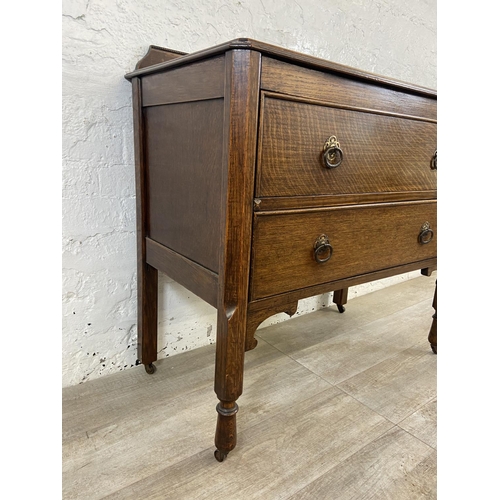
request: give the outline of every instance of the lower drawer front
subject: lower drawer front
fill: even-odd
[[[437,257],[436,236],[437,232],[436,201],[332,208],[309,211],[262,213],[255,215],[252,261],[251,300],[257,299],[306,287]]]

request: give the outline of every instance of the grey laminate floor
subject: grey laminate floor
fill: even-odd
[[[86,499],[212,499],[225,497],[236,499],[436,499],[436,358],[426,340],[431,321],[435,278],[421,277],[348,301],[345,314],[339,314],[335,306],[257,331],[260,345],[246,355],[244,392],[238,401],[238,446],[222,464],[213,458],[217,400],[213,388],[215,346],[202,348],[157,362],[157,371],[152,377],[139,367],[63,390],[63,497]]]

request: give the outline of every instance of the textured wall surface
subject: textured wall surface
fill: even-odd
[[[131,85],[123,77],[147,51],[150,43],[190,53],[237,37],[248,37],[436,89],[436,0],[324,0],[320,2],[312,0],[269,1],[261,0],[151,0],[144,2],[129,0],[63,0],[63,362],[63,386],[73,385],[109,373],[136,366],[136,290],[135,209]],[[216,311],[162,274],[160,280],[160,321],[159,358],[215,342]],[[298,313],[303,314],[331,303],[331,297],[326,295],[301,301]],[[411,274],[353,288],[349,297],[368,292],[415,275]],[[286,319],[287,315],[278,315],[264,322],[263,326]]]

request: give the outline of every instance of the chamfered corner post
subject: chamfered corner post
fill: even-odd
[[[158,297],[158,270],[147,263],[146,258],[147,212],[147,187],[145,157],[144,128],[142,105],[141,79],[135,76],[132,80],[133,98],[135,170],[136,184],[136,218],[137,240],[137,278],[138,358],[145,367],[147,373],[152,374],[156,369],[153,362],[157,360]]]
[[[255,168],[261,57],[259,52],[245,49],[233,49],[225,53],[224,141],[221,248],[219,266],[219,278],[215,376],[214,389],[220,402],[216,405],[217,423],[215,435],[215,458],[222,462],[229,452],[235,448],[237,440],[236,417],[238,410],[237,400],[243,390],[243,377],[250,271],[251,236],[252,226],[254,182]]]
[[[428,338],[432,351],[437,355],[437,280],[436,283],[434,297],[432,307],[434,308],[435,312],[432,317],[432,322]]]

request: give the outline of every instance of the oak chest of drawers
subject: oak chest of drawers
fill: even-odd
[[[239,39],[189,55],[153,46],[127,77],[133,86],[137,196],[139,357],[150,373],[157,358],[157,271],[161,270],[217,309],[215,392],[219,398],[215,457],[221,461],[236,446],[236,401],[242,392],[244,352],[255,347],[254,332],[263,319],[280,312],[294,314],[301,299],[333,290],[339,312],[343,312],[349,286],[418,269],[429,276],[437,265],[436,171],[437,167],[436,122],[436,92],[248,39]],[[435,318],[428,338],[434,351],[437,347]]]

